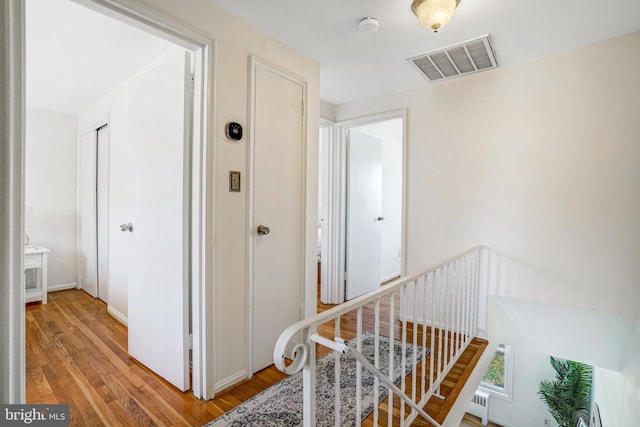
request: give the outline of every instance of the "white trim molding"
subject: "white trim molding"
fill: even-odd
[[[341,223],[339,200],[336,195],[341,194],[340,185],[343,179],[343,170],[340,166],[339,157],[339,146],[337,142],[337,124],[328,120],[320,119],[320,127],[328,129],[328,138],[325,155],[326,159],[326,176],[322,178],[327,187],[326,207],[326,220],[323,225],[323,230],[321,252],[321,260],[323,273],[321,280],[321,301],[326,304],[338,304],[344,302],[344,277],[339,273],[340,257],[342,253],[340,245],[340,231]]]
[[[48,292],[52,292],[71,289],[78,289],[79,287],[77,282],[68,282],[70,283],[65,283],[54,285],[50,285],[46,288],[48,288]]]
[[[107,312],[118,321],[123,324],[123,325],[128,326],[128,318],[118,311],[111,306],[107,306]]]
[[[24,274],[24,199],[25,107],[25,0],[7,0],[0,3],[0,39],[2,44],[0,60],[0,69],[2,73],[0,95],[0,280],[0,370],[0,402],[7,404],[25,403],[25,339]]]

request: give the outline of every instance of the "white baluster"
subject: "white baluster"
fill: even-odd
[[[432,311],[431,309],[431,329],[430,352],[430,360],[429,389],[430,393],[434,393],[435,391],[433,387],[434,383],[434,359],[436,350],[435,347],[436,323],[436,280],[437,270],[430,275],[431,277]]]
[[[341,423],[341,390],[340,386],[341,382],[341,372],[340,353],[335,352],[334,355],[334,426],[339,427]],[[340,323],[340,315],[334,320],[334,334],[336,337],[341,336]]]
[[[406,371],[406,362],[407,364],[406,355],[407,333],[407,317],[406,306],[407,302],[406,291],[406,284],[400,288],[400,306],[402,323],[401,338],[402,357],[401,358],[401,388],[402,393],[406,393],[406,379],[404,374]],[[405,405],[400,401],[400,425],[401,427],[405,425],[404,419],[405,409]]]
[[[303,368],[303,423],[305,427],[314,427],[316,424],[316,415],[315,410],[316,406],[315,402],[316,398],[316,390],[315,386],[316,382],[315,374],[316,362],[316,356],[315,345],[311,341],[311,334],[314,332],[312,328],[306,328],[302,331],[304,343],[308,344],[307,359]]]
[[[426,393],[427,387],[426,383],[427,381],[426,375],[427,355],[426,349],[427,345],[428,317],[427,309],[428,305],[428,279],[429,275],[425,275],[423,278],[423,282],[422,293],[423,291],[422,308],[423,311],[422,316],[422,354],[421,391],[421,402],[424,397]]]
[[[356,426],[361,426],[361,398],[362,372],[362,367],[360,361],[356,361]],[[357,321],[356,344],[358,352],[362,352],[362,305],[357,310]]]
[[[413,280],[413,320],[412,324],[413,328],[412,345],[413,345],[412,370],[412,401],[417,402],[416,398],[417,376],[418,372],[417,368],[418,338],[418,317],[417,313],[418,309],[418,293],[419,279]]]
[[[375,304],[374,321],[374,365],[376,369],[380,369],[380,363],[379,356],[380,348],[379,344],[380,320],[380,299],[377,299]],[[374,425],[378,427],[379,409],[379,380],[377,376],[374,379],[374,408],[373,417]]]
[[[389,377],[392,382],[394,380],[393,376],[394,362],[394,352],[395,330],[394,326],[395,297],[395,293],[390,294],[389,319]],[[392,390],[388,388],[388,427],[392,427],[393,423],[393,406],[394,394]]]

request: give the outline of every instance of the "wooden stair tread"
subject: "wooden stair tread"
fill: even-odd
[[[445,420],[488,345],[486,339],[474,338],[462,354],[441,385],[440,391],[445,400],[432,396],[424,407],[425,412],[440,424]],[[395,396],[393,402],[393,425],[400,425],[401,404],[399,398]],[[384,399],[379,408],[379,423],[387,426],[388,408],[388,399]],[[433,425],[419,416],[412,424],[412,426],[426,426],[433,427]],[[375,426],[372,413],[363,421],[362,426]],[[409,395],[412,388],[412,372],[406,378],[406,389]],[[405,404],[404,413],[405,418],[410,413],[411,408]],[[418,368],[419,373],[416,378],[420,385],[421,364]],[[428,363],[426,370],[427,381],[429,376]]]
[[[434,396],[430,398],[425,408],[425,412],[434,418],[438,423],[442,424],[448,415],[469,378],[488,345],[486,340],[475,337],[460,357],[452,369],[447,375],[441,386],[441,394],[446,398],[442,400]],[[419,418],[412,423],[412,426],[432,426],[431,424]]]

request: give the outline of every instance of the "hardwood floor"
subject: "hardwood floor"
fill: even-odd
[[[127,328],[108,315],[106,305],[78,289],[50,293],[48,304],[29,304],[26,311],[27,403],[68,403],[70,407],[71,426],[107,426],[202,425],[222,412],[213,405],[196,400],[191,393],[182,393],[130,358],[127,353]]]
[[[217,399],[207,402],[194,398],[191,392],[183,393],[129,357],[127,353],[127,328],[108,315],[106,304],[77,289],[50,293],[48,304],[28,304],[26,310],[26,387],[28,403],[69,403],[71,426],[200,426],[210,421],[286,376],[273,368],[262,371],[252,379],[227,392],[219,394]]]
[[[465,414],[465,415],[460,425],[460,427],[483,427],[483,424],[482,424],[480,419],[479,418],[469,414]],[[486,427],[503,427],[499,425],[498,425],[490,421]]]
[[[77,289],[49,293],[49,304],[29,304],[26,309],[27,403],[69,403],[72,426],[161,426],[165,425],[186,426],[200,426],[221,415],[287,376],[271,366],[259,372],[250,379],[216,395],[216,399],[207,402],[196,399],[190,392],[183,393],[129,357],[127,353],[127,328],[107,314],[106,305]],[[442,394],[448,397],[444,402],[428,402],[427,411],[437,419],[444,418],[461,387],[484,348],[481,340],[472,345],[442,385]],[[344,315],[340,323],[342,336],[350,340],[355,330],[355,321]],[[330,335],[333,325],[324,325],[324,332]],[[392,411],[399,416],[400,408],[397,402]],[[367,322],[369,309],[365,309],[363,319]],[[319,304],[319,312],[331,307]],[[413,425],[429,425],[418,421]]]

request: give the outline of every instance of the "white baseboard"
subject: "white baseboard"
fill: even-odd
[[[214,394],[219,392],[247,378],[248,376],[248,372],[245,368],[243,370],[231,375],[226,378],[219,381],[214,385]]]
[[[78,284],[75,282],[69,282],[71,283],[66,283],[54,285],[50,285],[47,287],[47,291],[49,292],[62,290],[78,288]]]
[[[380,278],[380,282],[381,284],[386,282],[392,279],[399,278],[401,277],[400,271],[398,271],[386,276]]]
[[[514,427],[513,425],[501,420],[496,418],[491,418],[493,417],[489,416],[489,421],[493,423],[495,423],[504,427]]]
[[[128,326],[128,321],[127,317],[123,315],[123,314],[116,310],[111,306],[108,306],[108,313],[114,317],[118,321],[126,326]]]

